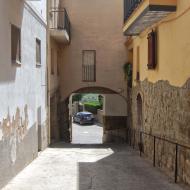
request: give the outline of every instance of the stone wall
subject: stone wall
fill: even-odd
[[[190,81],[189,79],[183,87],[176,87],[172,86],[166,81],[159,81],[153,84],[146,80],[138,83],[136,87],[133,88],[132,93],[132,115],[131,119],[132,121],[131,126],[137,131],[141,130],[145,132],[150,134],[170,140],[188,146],[190,143]],[[166,173],[172,177],[174,176],[175,160],[175,145],[161,140],[156,140],[156,166],[161,167]],[[179,167],[178,174],[178,179],[190,184],[190,149],[189,151],[183,148],[179,148],[179,153],[178,157],[179,161],[178,166]],[[150,159],[153,160],[153,137],[143,135],[142,139],[144,150],[144,155]],[[138,122],[137,97],[139,93],[142,99],[142,124],[141,129]],[[136,145],[139,141],[139,135],[137,132],[135,136],[134,134],[131,136],[135,137]]]

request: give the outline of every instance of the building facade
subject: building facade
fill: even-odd
[[[158,166],[164,169],[169,175],[173,177],[175,172],[175,180],[181,180],[190,184],[190,150],[185,146],[189,146],[190,142],[190,78],[190,42],[189,38],[190,28],[189,20],[190,18],[189,3],[185,0],[145,0],[132,3],[128,0],[124,0],[125,12],[124,18],[125,22],[123,32],[127,36],[126,47],[128,54],[128,64],[131,71],[128,77],[129,82],[132,87],[129,95],[131,99],[129,112],[133,133],[137,132],[132,141],[141,143],[145,155],[154,160],[154,165]],[[142,132],[139,138],[139,131],[143,131]],[[169,142],[164,140],[172,141]]]
[[[43,150],[48,144],[48,115],[47,108],[48,104],[47,93],[47,81],[46,46],[46,31],[47,27],[46,20],[46,1],[44,0],[39,1],[11,0],[4,1],[0,1],[0,21],[1,25],[0,30],[0,39],[1,43],[0,50],[0,63],[1,67],[0,76],[0,141],[0,173],[4,175],[0,175],[0,188],[4,185],[28,164],[37,157],[39,151]]]
[[[71,0],[51,0],[49,6],[49,16],[50,40],[51,44],[49,48],[49,52],[51,55],[56,54],[57,60],[49,58],[51,69],[51,76],[50,89],[52,97],[59,96],[59,101],[57,102],[52,99],[52,113],[58,112],[58,114],[51,114],[52,118],[52,130],[56,134],[61,134],[58,136],[69,141],[69,129],[70,124],[68,107],[69,101],[69,96],[73,93],[81,93],[120,94],[123,98],[123,105],[126,109],[126,103],[127,87],[124,79],[123,66],[125,63],[127,54],[126,53],[124,44],[125,38],[122,34],[123,0],[111,0],[107,1],[97,0],[83,0],[79,1]],[[59,76],[52,70],[59,67]],[[127,113],[125,113],[125,122],[123,122],[124,127],[126,127],[126,117]],[[111,114],[110,117],[119,116]],[[55,95],[55,92],[59,92],[59,95]],[[51,139],[57,139],[56,135]],[[58,123],[61,128],[57,127]],[[123,115],[121,115],[122,119],[123,121]],[[57,78],[59,82],[57,83]]]

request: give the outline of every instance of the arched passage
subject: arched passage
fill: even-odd
[[[141,95],[140,92],[137,96],[137,128],[140,132],[143,128],[143,104]]]
[[[71,101],[69,97],[74,93],[80,93],[89,94],[87,93],[101,94],[105,96],[105,108],[103,111],[103,123],[104,129],[103,127],[104,135],[103,140],[104,142],[113,141],[120,139],[124,140],[125,138],[125,132],[127,120],[127,102],[125,97],[111,89],[106,88],[102,87],[84,87],[86,88],[81,88],[74,91],[70,94],[70,96],[60,103],[59,109],[60,133],[61,139],[67,142],[71,142],[71,133],[72,119],[71,115],[69,111],[69,102]]]

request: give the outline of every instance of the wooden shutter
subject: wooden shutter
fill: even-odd
[[[153,31],[152,32],[148,34],[148,66],[147,64],[148,68],[149,69],[154,69],[156,68],[157,60],[157,33]]]

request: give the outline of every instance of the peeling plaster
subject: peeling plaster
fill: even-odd
[[[1,121],[0,124],[0,141],[8,140],[10,145],[10,155],[12,163],[13,164],[15,163],[16,159],[17,142],[18,143],[20,143],[24,138],[26,134],[29,122],[28,117],[28,110],[27,106],[25,106],[24,111],[24,117],[22,117],[21,113],[19,108],[16,109],[16,114],[11,118],[10,114],[8,112],[7,118],[3,119],[2,123]]]

